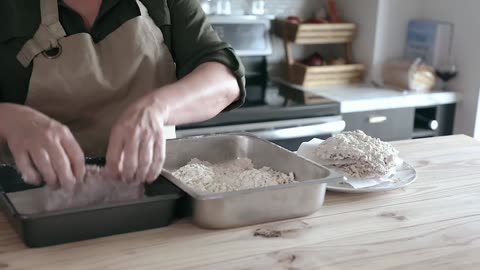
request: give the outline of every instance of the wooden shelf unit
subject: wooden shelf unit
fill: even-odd
[[[282,20],[277,20],[275,30],[276,34],[289,42],[299,44],[331,44],[348,43],[353,41],[354,35],[357,28],[355,24],[349,23],[343,23],[333,24],[329,23],[321,24],[300,24]]]
[[[312,67],[296,62],[289,66],[289,79],[292,83],[305,86],[332,85],[350,84],[360,82],[364,71],[364,66],[360,64],[355,64],[331,66],[326,66]]]
[[[365,66],[361,64],[353,64],[353,55],[352,44],[357,27],[354,23],[339,23],[335,24],[331,23],[319,24],[299,24],[284,20],[276,20],[274,30],[277,35],[283,38],[286,58],[288,65],[288,76],[287,80],[292,83],[307,86],[320,86],[350,84],[361,81],[363,77]],[[298,62],[294,59],[292,49],[293,45],[323,45],[326,44],[338,44],[344,46],[345,58],[348,64],[344,65],[314,66],[308,66]]]

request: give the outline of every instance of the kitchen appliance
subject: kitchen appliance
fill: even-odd
[[[335,173],[324,167],[264,140],[245,134],[234,134],[230,135],[206,136],[167,141],[167,149],[164,176],[191,196],[189,205],[192,211],[192,219],[195,224],[202,227],[212,229],[223,229],[270,222],[306,216],[312,214],[320,209],[323,204],[327,185],[342,181],[343,177],[339,174]],[[266,166],[281,172],[294,174],[296,183],[223,193],[212,193],[197,191],[173,176],[172,172],[186,165],[193,157],[215,164],[237,159],[238,158],[249,158],[257,169]]]
[[[248,132],[282,146],[295,152],[302,142],[315,138],[320,138],[324,139],[341,132],[345,129],[345,124],[340,114],[340,103],[326,99],[321,104],[311,105],[300,104],[290,100],[285,100],[281,102],[268,102],[267,96],[275,100],[282,100],[277,85],[269,79],[267,58],[272,52],[272,43],[270,30],[273,17],[263,16],[247,16],[216,16],[208,17],[212,26],[222,39],[232,45],[246,67],[246,87],[247,93],[245,105],[241,108],[228,112],[224,112],[209,121],[187,125],[177,127],[177,137],[181,138],[189,136],[193,136],[242,132]]]
[[[213,16],[208,18],[212,26],[221,39],[229,43],[235,48],[236,52],[241,58],[246,70],[247,93],[245,106],[253,106],[260,105],[264,103],[266,89],[268,85],[268,77],[266,56],[270,55],[272,52],[271,38],[269,33],[271,25],[269,18],[251,16]]]

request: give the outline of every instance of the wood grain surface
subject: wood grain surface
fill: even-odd
[[[371,194],[350,194],[328,193],[325,205],[319,212],[306,218],[222,231],[210,231],[197,228],[184,219],[170,227],[39,249],[26,248],[7,222],[4,216],[0,214],[0,270],[7,269],[198,269],[254,270],[269,269],[303,270],[310,269],[345,269],[367,270],[386,269],[480,269],[480,194],[480,142],[464,135],[394,143],[403,158],[418,170],[418,181],[405,189],[390,192]]]

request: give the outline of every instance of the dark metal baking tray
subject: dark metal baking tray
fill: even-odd
[[[162,177],[152,184],[146,186],[145,198],[135,201],[109,204],[85,208],[69,209],[58,211],[29,214],[23,214],[19,213],[6,194],[38,188],[24,183],[17,171],[11,166],[0,165],[0,205],[3,209],[10,222],[26,245],[30,247],[41,247],[125,233],[167,226],[174,220],[182,198],[184,194],[180,189]],[[103,159],[87,159],[89,164],[97,164],[102,163]]]

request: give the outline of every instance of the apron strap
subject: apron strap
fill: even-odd
[[[140,11],[140,15],[143,16],[149,16],[148,10],[147,9],[143,3],[139,0],[136,0],[136,2],[138,6]]]
[[[24,67],[28,67],[33,59],[42,52],[50,49],[59,47],[58,40],[66,36],[66,33],[59,20],[58,4],[57,0],[41,0],[41,24],[31,40],[26,42],[23,47],[17,55],[17,59]]]

